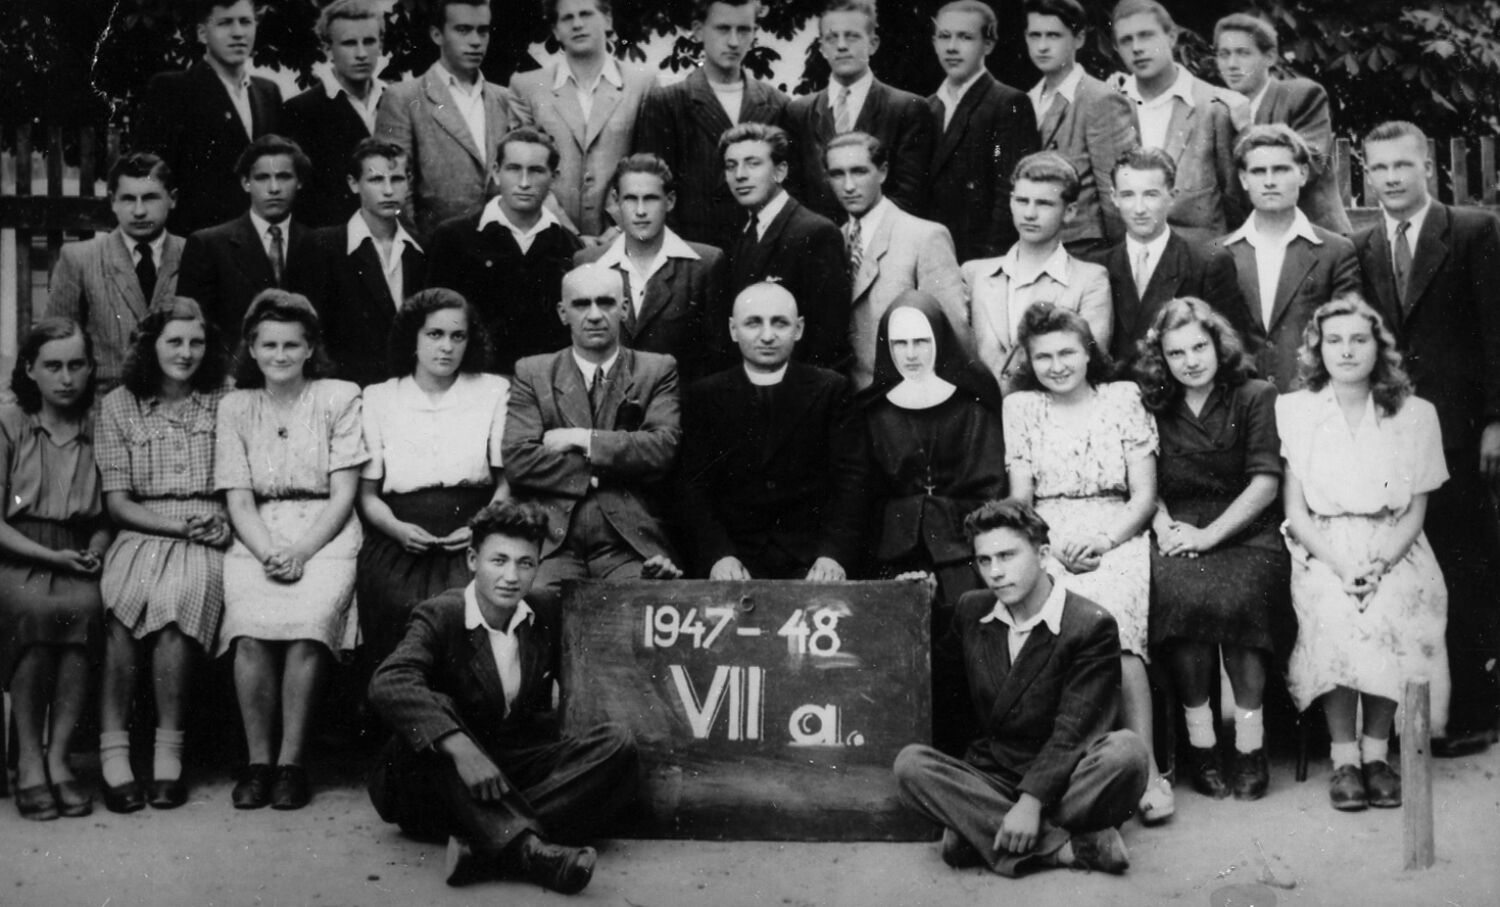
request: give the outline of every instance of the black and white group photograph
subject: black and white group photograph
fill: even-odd
[[[0,906],[598,904],[615,907],[933,905],[1312,907],[1497,904],[1500,890],[1500,0],[6,0],[0,22]]]

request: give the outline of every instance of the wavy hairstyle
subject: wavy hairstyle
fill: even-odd
[[[1195,297],[1182,297],[1171,300],[1159,310],[1146,334],[1137,344],[1137,355],[1133,366],[1134,378],[1141,388],[1143,403],[1148,410],[1154,413],[1165,412],[1181,400],[1185,392],[1183,385],[1173,377],[1162,349],[1162,340],[1168,332],[1196,324],[1207,334],[1213,344],[1217,361],[1214,383],[1226,389],[1241,386],[1250,376],[1253,370],[1245,357],[1242,339],[1227,319],[1207,302]]]
[[[74,405],[78,411],[87,412],[93,404],[96,384],[94,375],[97,365],[92,338],[74,319],[63,317],[49,317],[34,322],[20,344],[11,379],[11,389],[21,410],[29,414],[37,413],[42,408],[42,399],[39,387],[29,374],[29,370],[35,363],[43,346],[52,341],[68,339],[76,335],[82,335],[84,342],[85,356],[91,370],[84,391]]]
[[[1085,374],[1086,380],[1092,387],[1110,379],[1113,365],[1107,353],[1098,344],[1087,321],[1076,313],[1048,302],[1039,302],[1030,306],[1023,315],[1018,332],[1018,345],[1027,357],[1027,364],[1015,375],[1014,390],[1045,391],[1029,361],[1031,340],[1052,333],[1071,333],[1081,341],[1089,358]]]
[[[160,390],[163,376],[155,344],[172,321],[195,321],[202,325],[205,335],[204,357],[188,383],[195,392],[210,392],[223,384],[227,369],[226,357],[216,326],[205,318],[198,303],[191,298],[178,296],[168,305],[151,311],[142,321],[132,336],[132,343],[126,359],[122,383],[136,397],[143,400],[156,395]]]
[[[1299,376],[1306,387],[1314,391],[1323,389],[1331,378],[1321,355],[1322,325],[1327,319],[1348,315],[1361,316],[1369,322],[1377,347],[1377,357],[1370,378],[1370,392],[1382,414],[1388,417],[1395,415],[1413,392],[1413,386],[1402,364],[1402,357],[1396,346],[1395,339],[1378,312],[1356,292],[1347,292],[1336,297],[1316,310],[1304,329],[1302,345],[1299,349]]]
[[[392,374],[399,377],[411,375],[416,369],[416,346],[418,337],[429,315],[439,311],[457,309],[464,312],[468,325],[468,337],[466,349],[459,366],[459,372],[475,373],[484,371],[490,362],[490,351],[487,334],[473,305],[460,293],[444,287],[434,287],[414,293],[403,302],[393,322],[388,338],[388,354]]]
[[[307,297],[277,288],[269,288],[256,295],[248,308],[242,323],[241,338],[234,369],[235,386],[239,388],[262,388],[265,383],[264,376],[250,352],[259,326],[268,321],[299,324],[303,327],[305,338],[311,349],[311,355],[303,366],[304,376],[309,380],[333,376],[335,368],[325,349],[319,317]]]

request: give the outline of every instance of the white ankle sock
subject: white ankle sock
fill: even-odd
[[[1362,736],[1359,746],[1362,760],[1364,764],[1388,761],[1388,738],[1379,739],[1366,736]]]
[[[117,787],[135,780],[130,762],[130,735],[128,731],[100,732],[100,752],[102,776],[106,784],[112,787]]]
[[[1250,753],[1263,747],[1264,739],[1264,730],[1263,713],[1262,709],[1248,710],[1235,706],[1235,749],[1241,753]]]
[[[1351,741],[1344,743],[1335,742],[1331,744],[1330,753],[1332,764],[1336,768],[1346,765],[1358,767],[1360,763],[1360,747],[1357,742]]]
[[[1216,736],[1214,727],[1212,710],[1209,704],[1205,702],[1199,706],[1184,706],[1185,721],[1190,744],[1194,747],[1202,749],[1213,747],[1216,743]]]
[[[182,769],[181,760],[185,731],[157,728],[155,734],[153,778],[158,781],[176,780],[180,778]]]

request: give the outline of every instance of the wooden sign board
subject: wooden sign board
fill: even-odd
[[[900,806],[891,766],[905,744],[930,741],[929,607],[920,584],[893,581],[820,584],[785,581],[712,582],[692,581],[583,582],[563,586],[563,730],[572,734],[604,721],[623,723],[634,731],[647,769],[639,819],[631,831],[641,836],[745,840],[926,840],[935,829]]]

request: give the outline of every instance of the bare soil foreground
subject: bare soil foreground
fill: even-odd
[[[1071,907],[1096,904],[1237,907],[1376,905],[1500,905],[1500,750],[1434,765],[1438,860],[1429,871],[1403,871],[1401,810],[1338,814],[1327,805],[1327,763],[1315,764],[1308,782],[1297,784],[1289,760],[1274,762],[1271,793],[1261,803],[1216,802],[1180,790],[1177,816],[1163,827],[1147,829],[1133,822],[1125,830],[1133,865],[1125,877],[1057,871],[1011,881],[978,870],[952,871],[942,864],[934,844],[833,844],[616,840],[603,843],[594,882],[575,902],[636,907],[667,905],[901,905]],[[32,824],[17,817],[12,801],[0,800],[0,905],[117,907],[187,905],[386,905],[561,904],[567,899],[520,883],[494,882],[457,890],[444,886],[441,847],[408,839],[375,815],[359,782],[357,766],[329,769],[325,760],[311,806],[299,812],[237,812],[230,807],[228,779],[198,780],[189,803],[175,812],[146,811],[123,817],[97,808],[91,817]]]

